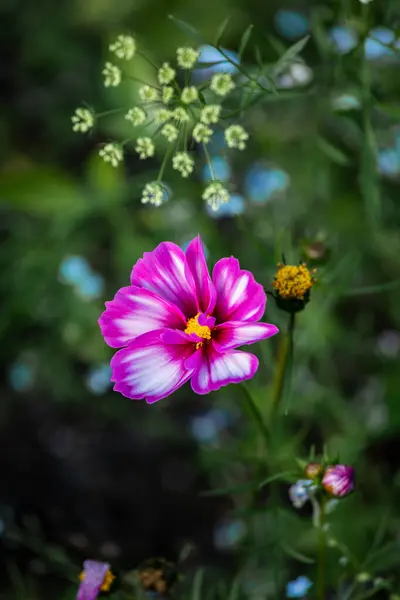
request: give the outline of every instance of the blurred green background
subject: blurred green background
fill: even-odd
[[[314,578],[315,540],[308,507],[295,512],[286,494],[291,477],[256,491],[244,487],[231,494],[203,495],[206,490],[241,485],[296,468],[295,457],[306,457],[313,443],[319,453],[324,443],[346,463],[356,466],[357,493],[341,504],[331,518],[331,534],[349,547],[359,562],[343,567],[337,547],[328,550],[328,587],[334,595],[361,570],[399,584],[400,473],[399,334],[400,221],[399,194],[400,170],[400,3],[396,0],[310,2],[298,0],[231,0],[195,2],[148,0],[99,0],[26,3],[18,0],[2,0],[0,11],[0,103],[0,278],[1,312],[0,496],[1,592],[3,598],[21,598],[74,597],[74,579],[85,556],[108,560],[118,569],[132,569],[149,556],[160,555],[178,562],[190,588],[193,571],[205,564],[211,574],[203,595],[224,595],[238,572],[242,597],[281,598],[287,581],[302,573]],[[97,323],[105,301],[129,281],[130,268],[141,255],[166,239],[182,246],[200,232],[211,264],[232,253],[269,290],[282,251],[290,264],[305,259],[319,269],[310,304],[297,320],[290,400],[272,413],[271,394],[279,336],[255,349],[262,363],[250,387],[273,434],[266,454],[246,410],[242,387],[230,386],[204,397],[195,396],[188,386],[154,406],[131,402],[111,390],[109,364],[112,352],[103,342]],[[300,61],[276,75],[277,96],[272,93],[242,117],[251,139],[245,152],[228,151],[221,140],[210,148],[217,174],[230,182],[232,202],[211,215],[200,198],[208,168],[199,152],[195,177],[186,182],[167,169],[170,198],[160,209],[140,204],[141,187],[158,173],[160,159],[144,163],[129,153],[119,170],[102,162],[97,153],[103,142],[124,139],[127,125],[121,117],[102,120],[88,136],[72,133],[71,114],[83,102],[101,111],[133,103],[138,84],[126,82],[115,91],[103,88],[101,73],[110,42],[121,32],[132,32],[138,45],[158,64],[173,59],[178,45],[197,43],[167,17],[171,14],[190,23],[211,46],[223,19],[232,16],[221,45],[236,52],[245,28],[255,26],[241,65],[252,73],[259,61],[272,66],[289,46],[310,33]],[[265,318],[285,330],[287,319],[270,297]],[[135,73],[144,80],[152,75],[147,65],[138,59]],[[204,60],[215,60],[215,49],[204,46]]]

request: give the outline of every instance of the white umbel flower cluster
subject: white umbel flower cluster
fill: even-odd
[[[161,130],[161,134],[166,138],[168,142],[172,143],[173,142],[178,138],[179,132],[178,128],[176,126],[171,123],[167,123]]]
[[[210,89],[216,94],[222,97],[227,95],[235,88],[235,84],[233,80],[231,75],[227,73],[218,73],[213,75],[211,80]]]
[[[104,77],[104,87],[117,87],[121,82],[121,70],[115,65],[109,62],[106,62],[102,73]]]
[[[202,197],[207,203],[213,211],[217,211],[220,208],[221,204],[227,203],[229,201],[230,197],[228,190],[219,182],[213,182],[207,186],[202,195]]]
[[[153,142],[150,137],[139,137],[136,141],[135,151],[139,154],[139,158],[143,160],[148,158],[154,156],[155,152],[155,146]]]
[[[222,107],[220,105],[212,104],[204,107],[201,112],[200,119],[203,124],[208,125],[217,123],[219,119]]]
[[[225,139],[229,148],[235,148],[240,150],[244,150],[246,146],[246,141],[248,140],[249,136],[245,129],[240,125],[232,125],[225,130]]]
[[[162,94],[161,92],[162,102],[165,104],[169,104],[169,103],[172,99],[174,94],[174,90],[172,86],[166,86],[162,88]]]
[[[123,151],[120,145],[113,143],[107,143],[103,148],[99,150],[99,155],[105,162],[110,163],[113,167],[117,167],[123,159]]]
[[[200,52],[191,47],[181,47],[177,49],[177,62],[180,67],[184,69],[192,69],[200,56]]]
[[[158,98],[158,93],[157,89],[149,85],[143,85],[139,90],[139,95],[140,99],[144,102],[153,102],[157,100]]]
[[[87,108],[80,107],[75,110],[74,114],[71,118],[73,124],[72,128],[74,132],[78,132],[85,133],[93,127],[94,123],[94,114]]]
[[[164,195],[164,191],[162,187],[159,183],[155,182],[146,184],[143,190],[141,200],[142,204],[151,204],[155,206],[159,206],[163,203]]]
[[[193,137],[196,142],[199,143],[207,144],[210,140],[210,139],[213,134],[213,130],[207,126],[202,123],[198,123],[194,128],[193,133]]]
[[[181,95],[181,101],[185,104],[190,104],[197,101],[198,99],[198,91],[196,87],[194,86],[188,86],[183,89]]]
[[[176,73],[175,69],[174,69],[170,66],[168,62],[164,62],[158,72],[158,80],[161,85],[167,85],[171,82],[172,82],[175,77]]]
[[[182,177],[186,178],[193,172],[194,168],[194,161],[187,152],[179,152],[175,154],[172,160],[173,169],[174,169],[181,173]]]
[[[124,60],[128,60],[132,59],[135,54],[136,50],[136,44],[134,38],[130,36],[121,34],[117,38],[109,47],[110,52],[114,53],[117,58]]]
[[[132,123],[132,125],[136,127],[141,125],[145,122],[147,117],[146,113],[142,108],[138,107],[134,107],[128,111],[125,116],[126,120]]]

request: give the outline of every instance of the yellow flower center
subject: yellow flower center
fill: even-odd
[[[110,589],[115,577],[110,570],[108,570],[105,576],[102,584],[100,588],[100,591],[104,592],[108,592]],[[84,571],[80,573],[79,578],[82,582],[85,578],[85,573]]]
[[[194,333],[200,337],[209,340],[211,339],[211,330],[207,325],[203,326],[198,323],[198,318],[201,313],[199,312],[196,316],[187,320],[187,326],[184,332],[189,334]],[[196,350],[203,345],[203,342],[198,342],[196,345]]]
[[[303,299],[305,294],[307,293],[315,282],[315,279],[311,276],[315,271],[310,272],[306,265],[302,264],[298,266],[290,265],[280,265],[274,280],[273,285],[280,297],[284,298]]]

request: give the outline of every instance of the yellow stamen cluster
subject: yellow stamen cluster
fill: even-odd
[[[198,335],[198,336],[207,340],[211,340],[211,329],[207,326],[201,326],[198,322],[198,318],[201,313],[197,313],[195,317],[188,319],[186,328],[184,332],[189,334],[194,333]],[[203,342],[198,342],[196,345],[196,350],[203,345]]]
[[[103,582],[100,588],[100,591],[104,592],[108,592],[110,589],[115,577],[110,570],[108,570],[105,575]],[[79,578],[82,582],[85,578],[85,573],[84,571],[80,573]]]
[[[164,578],[163,570],[149,567],[140,573],[140,579],[142,587],[146,590],[152,588],[160,594],[164,594],[167,590],[167,584]]]
[[[303,300],[304,296],[311,288],[315,281],[312,275],[315,271],[315,269],[310,272],[310,271],[304,263],[297,266],[293,265],[286,265],[278,264],[279,269],[278,270],[273,283],[275,289],[281,298],[294,299]]]

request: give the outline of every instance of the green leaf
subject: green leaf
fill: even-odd
[[[281,543],[281,547],[283,551],[300,562],[307,564],[314,564],[315,560],[311,558],[306,556],[298,551],[290,547],[285,544]]]
[[[318,136],[317,141],[317,145],[322,152],[329,158],[334,162],[342,166],[346,166],[350,164],[350,159],[340,150],[334,146],[324,138]]]
[[[301,52],[307,43],[310,37],[309,34],[287,49],[284,53],[279,59],[275,65],[273,71],[275,76],[285,69],[287,65],[291,64],[299,53]]]
[[[231,19],[231,15],[225,18],[225,19],[222,23],[218,28],[217,33],[215,39],[214,45],[217,46],[219,45],[221,41],[226,29],[228,24]]]
[[[228,597],[228,600],[237,600],[239,594],[240,584],[238,577],[236,577],[233,582],[230,589]]]
[[[201,592],[204,576],[204,569],[199,569],[196,573],[193,580],[192,593],[192,600],[201,600],[202,596]]]
[[[377,109],[377,110],[381,112],[385,115],[394,119],[399,120],[400,118],[400,104],[394,104],[378,103],[373,106]]]
[[[342,296],[352,296],[367,295],[386,292],[391,291],[400,287],[400,278],[391,282],[375,285],[356,288],[351,289],[344,292]]]
[[[259,46],[256,46],[254,50],[255,58],[257,62],[261,69],[263,69],[264,66],[261,52]]]
[[[243,34],[240,43],[238,53],[240,61],[241,60],[246,47],[252,33],[253,29],[253,25],[252,24],[248,26],[248,27]]]
[[[260,487],[262,482],[250,482],[243,484],[238,484],[221,488],[217,488],[212,490],[208,490],[200,493],[201,497],[209,497],[225,495],[240,493],[257,489]]]
[[[200,44],[204,44],[205,42],[204,38],[200,34],[193,26],[182,20],[177,18],[170,14],[168,17],[171,20],[184,32],[191,38],[195,40]]]
[[[293,471],[287,471],[271,476],[259,483],[259,488],[263,488],[262,487],[280,479],[284,479],[284,480],[298,475],[298,473]]]

